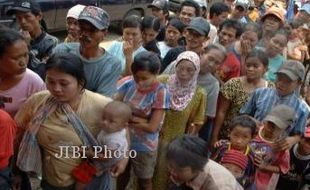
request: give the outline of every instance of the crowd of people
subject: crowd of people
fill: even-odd
[[[40,24],[43,14],[36,0],[18,0],[8,9],[7,14],[14,15],[20,29],[16,30],[0,25],[0,140],[0,190],[114,190],[136,189],[141,190],[219,190],[306,190],[310,189],[310,46],[310,0],[226,0],[222,2],[188,0],[182,1],[179,11],[171,16],[169,10],[169,0],[154,0],[148,7],[152,13],[141,18],[133,15],[123,18],[121,38],[116,40],[107,48],[102,47],[110,25],[110,15],[102,8],[77,4],[70,8],[65,19],[67,26],[67,36],[64,42],[43,30]]]

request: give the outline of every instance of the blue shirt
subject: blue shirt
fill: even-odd
[[[296,116],[296,120],[288,130],[289,133],[294,134],[303,134],[306,126],[306,123],[309,112],[308,108],[305,102],[298,98],[295,93],[285,96],[279,96],[277,90],[273,88],[260,88],[255,90],[250,98],[246,104],[240,109],[240,113],[248,114],[256,118],[257,120],[262,121],[267,115],[272,108],[276,105],[282,104],[287,105],[295,110]]]
[[[57,46],[53,51],[54,53],[63,52],[71,53],[75,54],[80,57],[84,65],[84,69],[86,80],[86,89],[95,92],[99,93],[106,96],[111,96],[115,94],[117,90],[117,81],[120,77],[121,73],[121,68],[120,61],[106,51],[103,55],[98,58],[89,60],[84,58],[80,53],[80,43],[62,43]]]

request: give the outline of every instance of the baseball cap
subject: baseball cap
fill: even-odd
[[[273,7],[270,7],[262,17],[261,20],[264,21],[266,17],[271,15],[276,16],[283,24],[285,21],[285,13],[286,11],[282,8],[275,6],[271,6]]]
[[[210,25],[208,21],[202,17],[196,17],[192,19],[187,28],[188,29],[194,30],[200,34],[204,36],[208,36],[210,29]]]
[[[110,22],[110,18],[107,12],[104,10],[98,7],[92,6],[86,6],[80,14],[78,19],[79,21],[84,20],[89,22],[98,29],[100,30],[107,29],[109,26]]]
[[[306,127],[304,135],[305,138],[310,138],[310,127],[308,127],[310,126]]]
[[[300,61],[291,60],[287,60],[281,65],[279,69],[276,73],[277,74],[281,73],[287,75],[291,80],[295,81],[299,79],[299,80],[303,80],[305,75],[305,68],[302,63],[298,62]]]
[[[237,6],[241,6],[244,10],[248,10],[250,4],[248,0],[235,0],[234,4],[237,8]]]
[[[39,4],[34,0],[19,0],[15,1],[14,5],[8,9],[7,14],[8,15],[16,14],[15,13],[16,11],[27,12],[32,12],[37,13],[41,12],[41,9]]]
[[[173,26],[174,27],[181,33],[185,30],[184,29],[186,26],[182,21],[177,18],[174,18],[170,20],[168,24],[169,25]]]
[[[308,4],[304,4],[301,8],[297,9],[300,11],[305,11],[309,16],[310,14],[310,3],[306,3]]]
[[[86,6],[84,5],[82,5],[78,4],[74,6],[68,10],[67,16],[66,18],[72,17],[70,18],[78,19],[80,14]]]
[[[278,127],[281,129],[285,129],[289,127],[294,122],[295,118],[295,113],[294,109],[286,105],[281,104],[274,107],[273,107],[266,117],[265,116],[264,121],[268,121],[273,123]]]
[[[239,151],[235,150],[227,150],[223,155],[221,162],[221,164],[230,163],[228,164],[233,164],[238,166],[243,170],[245,170],[247,166],[248,162],[248,160],[247,156],[243,153]]]
[[[164,11],[165,12],[169,11],[169,4],[167,0],[153,0],[153,2],[149,5],[146,7],[150,8],[155,7],[160,9]]]

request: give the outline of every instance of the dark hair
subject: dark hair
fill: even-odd
[[[228,19],[224,20],[220,25],[219,28],[219,32],[222,31],[223,28],[234,28],[236,31],[236,38],[239,38],[243,32],[242,25],[239,21],[232,19]]]
[[[213,4],[210,8],[209,13],[209,17],[212,19],[213,16],[217,16],[223,13],[224,12],[230,12],[230,9],[225,3],[221,2],[217,2]]]
[[[264,50],[254,48],[246,57],[245,60],[246,60],[252,57],[256,57],[257,58],[261,61],[265,68],[267,68],[269,63],[269,61],[268,56]]]
[[[148,16],[144,17],[141,24],[142,24],[142,31],[144,31],[146,29],[151,29],[157,32],[159,32],[160,28],[160,22],[159,18],[152,16]]]
[[[225,47],[220,44],[216,43],[212,44],[210,44],[205,47],[204,49],[204,53],[208,53],[213,49],[220,51],[223,55],[225,59],[227,56],[227,51]]]
[[[261,40],[262,34],[262,28],[259,24],[252,22],[249,23],[244,25],[243,28],[243,33],[248,31],[255,32],[257,35],[259,40],[260,38]]]
[[[168,146],[166,155],[167,159],[167,160],[174,161],[178,167],[182,168],[187,167],[189,167],[196,171],[201,171],[204,167],[208,161],[208,146],[207,142],[200,138],[195,136],[185,135],[184,136],[175,138]]]
[[[70,75],[74,77],[83,88],[85,88],[86,84],[86,79],[84,71],[84,66],[82,61],[77,55],[70,53],[53,53],[49,58],[46,63],[46,72],[50,69],[56,69],[60,71]]]
[[[122,25],[122,29],[129,28],[140,28],[141,32],[142,30],[141,18],[135,15],[132,15],[127,17],[123,20]]]
[[[255,123],[254,119],[247,115],[239,115],[241,116],[237,116],[233,118],[229,126],[231,132],[235,127],[237,127],[238,126],[246,128],[249,128],[251,131],[252,138],[256,133],[256,121]]]
[[[200,7],[198,3],[192,0],[186,0],[182,2],[180,6],[179,12],[181,12],[184,6],[187,6],[195,8],[195,15],[196,17],[200,16]]]
[[[157,45],[157,43],[156,39],[154,40],[153,40],[145,44],[143,44],[143,47],[147,50],[155,53],[160,56],[161,53]]]
[[[21,34],[14,30],[3,27],[4,28],[0,29],[0,57],[2,57],[5,53],[7,48],[8,48],[17,41],[20,40],[21,40],[25,41],[24,37]]]
[[[139,71],[147,71],[153,74],[158,74],[158,73],[160,69],[160,65],[161,63],[159,58],[158,55],[152,52],[145,51],[137,54],[134,58],[134,60],[131,66],[132,73],[134,74],[138,72]]]

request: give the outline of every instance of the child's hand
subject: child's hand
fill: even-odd
[[[262,170],[263,169],[264,169],[266,164],[264,163],[263,156],[258,154],[255,154],[254,163],[254,164],[257,168]]]
[[[218,148],[223,145],[227,143],[227,140],[220,140],[216,142],[215,142],[213,146],[215,147],[213,148]]]

